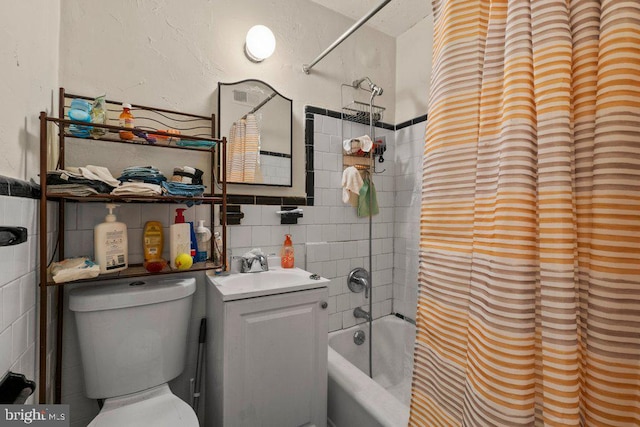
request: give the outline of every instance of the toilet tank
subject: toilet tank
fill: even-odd
[[[119,396],[144,390],[170,381],[181,373],[185,364],[188,328],[191,315],[192,299],[196,286],[195,277],[182,278],[149,278],[88,285],[72,289],[69,294],[69,309],[74,312],[86,387],[86,396],[97,399]]]

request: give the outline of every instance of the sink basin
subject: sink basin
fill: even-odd
[[[304,290],[318,288],[327,286],[329,280],[318,276],[310,272],[297,268],[290,269],[273,269],[265,272],[253,273],[241,273],[225,275],[208,275],[208,281],[219,293],[223,301],[227,301]]]

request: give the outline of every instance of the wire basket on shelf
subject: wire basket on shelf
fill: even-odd
[[[358,101],[354,101],[342,108],[342,120],[363,124],[370,124],[370,117],[369,104]],[[374,124],[382,119],[385,108],[379,106],[373,105],[371,109],[371,116]]]

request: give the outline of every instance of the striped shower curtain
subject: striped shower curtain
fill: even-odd
[[[423,164],[418,315],[410,426],[640,426],[640,0],[434,0],[434,40],[433,71]]]
[[[260,168],[259,156],[260,146],[260,134],[256,116],[253,114],[249,114],[232,124],[229,134],[229,139],[227,159],[227,174],[229,182],[257,183],[262,182],[262,176]]]

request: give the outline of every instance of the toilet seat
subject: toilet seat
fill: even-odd
[[[145,427],[149,426],[158,427],[198,427],[199,423],[196,414],[190,406],[172,393],[167,384],[163,384],[154,388],[120,397],[106,399],[103,407],[99,414],[91,421],[88,427]]]

